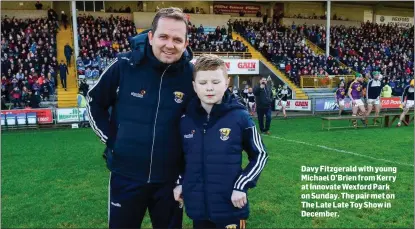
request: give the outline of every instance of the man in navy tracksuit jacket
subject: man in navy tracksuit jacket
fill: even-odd
[[[244,221],[249,217],[249,203],[235,202],[234,195],[243,195],[243,200],[247,201],[246,194],[247,190],[254,187],[258,178],[266,163],[268,157],[260,135],[245,106],[230,92],[223,86],[225,93],[220,103],[215,103],[209,113],[206,109],[206,98],[202,103],[200,98],[195,98],[190,102],[185,115],[180,120],[180,134],[182,139],[185,162],[185,168],[184,172],[178,181],[181,189],[187,215],[193,220],[194,228],[244,228]],[[249,164],[242,170],[242,150],[248,153]],[[210,93],[217,95],[222,92],[215,91],[215,86],[222,83],[217,79],[213,79],[214,84]],[[210,86],[204,86],[208,80],[202,79],[200,88]],[[203,97],[202,92],[194,86],[199,97]],[[194,84],[198,83],[197,75]],[[194,67],[198,69],[198,61]]]
[[[62,86],[66,91],[67,89],[67,74],[69,74],[69,72],[67,66],[63,61],[62,59],[61,62],[59,66],[60,72],[60,77],[62,85]]]
[[[192,51],[187,47],[186,22],[184,14],[178,8],[167,8],[161,10],[156,14],[151,32],[137,35],[132,41],[133,51],[120,54],[104,71],[97,82],[88,93],[88,103],[87,107],[92,128],[98,136],[106,145],[105,156],[110,173],[109,211],[109,228],[139,228],[148,207],[153,228],[181,227],[182,222],[179,205],[174,199],[172,191],[179,173],[182,151],[179,132],[179,122],[186,106],[194,94],[192,86]],[[176,15],[182,15],[182,20],[178,19]],[[111,107],[111,114],[107,111]]]

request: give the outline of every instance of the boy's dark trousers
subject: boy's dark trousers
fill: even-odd
[[[271,122],[271,108],[269,107],[267,108],[257,108],[257,112],[259,125],[260,129],[261,132],[265,132],[269,131]],[[266,117],[266,122],[264,127],[264,125],[264,114]]]
[[[174,182],[171,184],[164,184],[166,183],[156,184],[140,183],[128,177],[123,176],[119,174],[111,173],[110,178],[109,202],[108,204],[109,228],[141,228],[141,224],[144,216],[148,208],[153,228],[182,228],[183,209],[179,207],[180,204],[174,200],[173,189],[175,186]]]
[[[211,221],[205,220],[201,220],[197,221],[193,221],[193,228],[196,229],[211,229],[215,228],[232,229],[245,229],[246,227],[246,220],[232,220],[228,222],[217,222],[215,223]]]

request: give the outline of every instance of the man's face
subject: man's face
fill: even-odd
[[[262,78],[260,82],[262,84],[266,84],[267,82],[266,78]]]
[[[199,71],[195,77],[193,84],[194,89],[201,101],[203,103],[211,105],[220,103],[228,86],[229,80],[224,74],[223,70],[220,68],[214,71]]]
[[[170,64],[176,62],[180,59],[188,44],[188,40],[186,38],[186,26],[184,22],[173,19],[166,18],[159,19],[157,28],[155,32],[150,31],[148,34],[150,44],[152,48],[153,53],[157,59],[161,62],[166,64]]]

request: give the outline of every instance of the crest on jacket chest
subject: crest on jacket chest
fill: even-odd
[[[222,128],[219,130],[220,134],[220,139],[223,141],[225,141],[229,139],[229,137],[231,130],[230,128]]]
[[[182,103],[183,101],[184,93],[179,91],[175,91],[174,93],[173,91],[174,97],[174,101],[177,103]]]

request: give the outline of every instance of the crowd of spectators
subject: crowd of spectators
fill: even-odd
[[[265,24],[260,22],[253,22],[250,20],[238,20],[233,23],[234,29],[240,34],[258,50],[270,61],[288,76],[291,80],[297,84],[300,84],[300,75],[311,75],[318,76],[351,74],[352,70],[346,67],[342,67],[339,61],[331,57],[327,58],[323,55],[315,54],[306,44],[304,35],[296,30],[292,30],[273,21]]]
[[[94,18],[93,16],[84,14],[77,17],[78,28],[79,56],[76,62],[79,75],[83,75],[88,79],[93,79],[98,77],[109,63],[116,57],[118,53],[130,51],[130,41],[137,33],[133,21],[119,16],[115,17],[112,15],[107,19],[102,17]]]
[[[315,19],[326,20],[328,16],[324,15],[317,16],[314,12],[313,15],[310,16],[298,14],[298,15],[295,14],[291,16],[290,15],[284,16],[287,18],[291,18],[308,19]],[[348,21],[349,19],[342,16],[338,16],[335,13],[331,19],[332,20],[343,20]]]
[[[237,39],[233,40],[232,34],[232,30],[228,28],[217,26],[214,31],[207,31],[202,24],[198,27],[190,24],[188,29],[189,33],[188,38],[189,36],[189,44],[194,52],[248,52],[247,48],[242,42]]]
[[[367,76],[374,71],[380,71],[383,76],[392,82],[399,87],[396,89],[400,92],[400,88],[408,84],[414,73],[414,28],[404,28],[388,25],[381,25],[367,22],[369,23],[362,23],[360,28],[355,27],[335,26],[331,27],[330,34],[330,54],[334,57],[353,69],[355,71]],[[301,26],[295,29],[305,34],[310,40],[324,49],[326,45],[325,27],[321,26]]]
[[[183,11],[184,13],[197,14],[205,14],[205,12],[203,8],[195,7],[197,8],[192,7],[191,9],[188,9],[186,6]]]
[[[130,40],[137,34],[134,23],[130,20],[124,18],[111,16],[109,19],[99,18],[95,18],[89,15],[82,15],[78,16],[78,24],[79,44],[80,50],[78,59],[76,60],[77,70],[79,74],[87,79],[96,79],[110,62],[116,57],[118,53],[130,51]],[[248,52],[247,47],[241,41],[232,39],[232,30],[223,26],[218,26],[214,29],[210,28],[205,28],[202,24],[198,27],[189,23],[188,33],[189,45],[194,52]]]
[[[49,100],[50,96],[54,94],[57,83],[57,72],[58,68],[56,39],[57,29],[57,24],[52,14],[49,18],[27,19],[22,19],[10,18],[6,16],[1,20],[1,84],[2,104],[11,103],[11,108],[17,108],[30,107],[37,108],[42,100]]]

